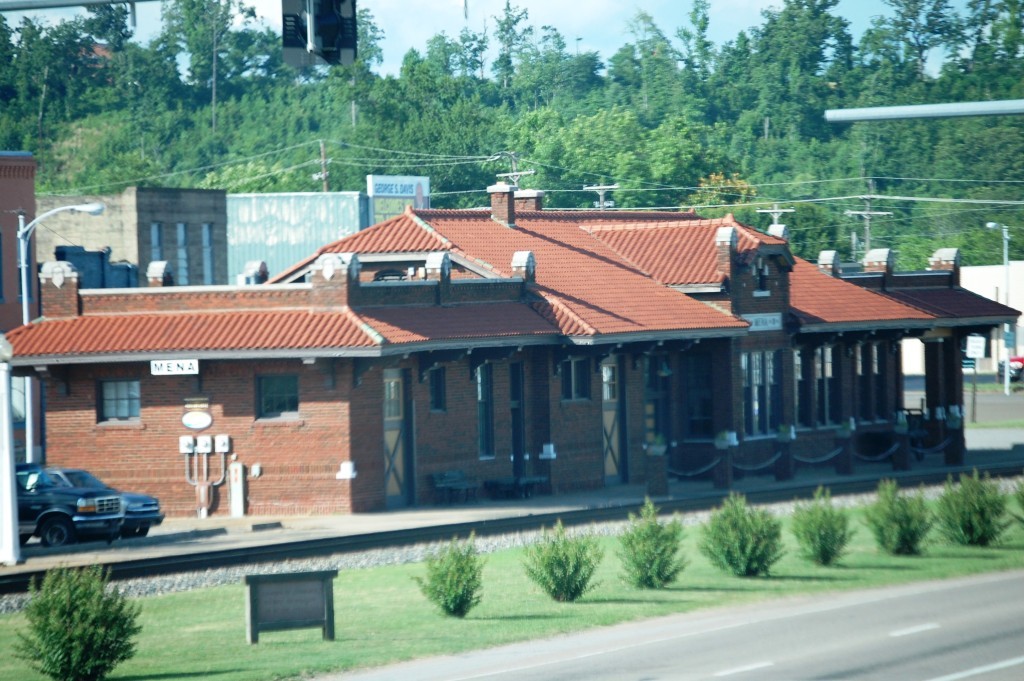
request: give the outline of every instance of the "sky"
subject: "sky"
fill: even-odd
[[[539,31],[541,26],[550,25],[558,29],[570,50],[597,51],[605,62],[623,45],[631,41],[627,26],[638,10],[646,11],[666,35],[673,39],[677,27],[688,26],[688,15],[693,4],[688,0],[513,0],[512,6],[528,11],[528,23]],[[369,9],[385,35],[383,43],[384,61],[378,73],[397,75],[404,54],[412,47],[424,53],[427,39],[442,31],[456,39],[463,27],[493,35],[495,20],[502,12],[506,0],[357,0],[357,7]],[[782,0],[710,0],[709,38],[719,45],[736,37],[739,32],[760,24],[762,9],[782,7]],[[850,29],[856,40],[870,24],[872,16],[890,16],[891,10],[880,0],[840,0],[834,12],[850,21]],[[138,14],[137,39],[144,44],[158,33],[160,25],[160,2],[143,1],[136,4]],[[281,24],[280,0],[247,0],[267,25],[279,31]],[[39,20],[67,17],[77,10],[36,10],[27,14]],[[9,26],[16,27],[23,13],[5,12]],[[962,13],[968,0],[951,0],[953,7]]]

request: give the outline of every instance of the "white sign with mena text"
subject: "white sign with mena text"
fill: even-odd
[[[751,323],[750,332],[777,331],[782,329],[782,313],[766,313],[764,314],[754,314],[742,315],[742,318]]]
[[[178,375],[193,375],[199,373],[198,359],[176,359],[172,360],[151,360],[151,374],[155,376]]]

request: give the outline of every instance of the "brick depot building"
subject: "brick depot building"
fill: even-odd
[[[791,475],[795,465],[817,465],[852,471],[859,457],[909,466],[899,349],[900,339],[917,336],[927,345],[926,401],[917,446],[956,462],[963,458],[961,344],[965,336],[1017,318],[1017,312],[959,288],[956,251],[937,252],[930,271],[909,276],[893,273],[890,253],[872,251],[864,272],[849,280],[831,270],[827,253],[817,266],[792,256],[783,229],[766,234],[726,218],[706,220],[692,213],[543,211],[541,193],[499,184],[490,188],[491,210],[413,210],[331,244],[263,285],[163,287],[170,278],[160,263],[150,264],[148,289],[78,290],[76,271],[66,262],[45,263],[40,274],[44,316],[10,333],[16,371],[36,373],[46,386],[46,462],[87,468],[115,486],[158,495],[170,514],[246,512],[253,515],[362,512],[438,502],[434,474],[456,470],[502,491],[509,481],[532,479],[545,494],[643,481],[656,491],[667,475],[692,476],[726,488],[736,475]],[[246,491],[232,500],[221,473],[232,461]]]

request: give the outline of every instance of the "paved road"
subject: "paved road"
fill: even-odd
[[[472,679],[535,681],[712,680],[725,678],[740,681],[790,681],[833,679],[848,681],[1018,681],[1024,677],[1024,571],[798,599],[663,618],[592,630],[584,633],[397,665],[365,673],[320,677],[319,681],[378,681],[394,679],[465,681]]]

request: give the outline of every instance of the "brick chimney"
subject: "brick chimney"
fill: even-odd
[[[840,269],[838,263],[837,251],[833,250],[825,250],[820,252],[817,261],[818,269],[829,276],[836,277],[840,276]]]
[[[59,318],[76,317],[80,315],[81,309],[79,294],[79,273],[70,262],[62,261],[49,261],[42,265],[40,273],[40,287],[43,315],[50,318]]]
[[[513,185],[509,185],[503,182],[489,186],[487,190],[491,197],[492,219],[499,223],[511,228],[515,228],[515,203],[514,196],[519,187]]]
[[[717,228],[715,239],[717,266],[718,270],[725,276],[727,280],[731,280],[732,273],[733,257],[736,251],[737,241],[737,232],[735,227],[729,226]]]
[[[353,305],[359,286],[359,277],[361,266],[356,253],[328,253],[320,256],[310,268],[310,281],[312,285],[311,302],[316,307],[330,308]]]
[[[543,200],[545,192],[542,190],[520,190],[515,192],[514,197],[515,211],[539,211],[543,210]]]
[[[951,286],[960,286],[960,274],[961,258],[959,249],[955,248],[940,248],[929,259],[929,269],[935,271],[947,271],[951,272]]]
[[[174,283],[172,267],[168,261],[151,261],[147,267],[146,274],[148,285],[150,287],[157,287],[172,286]]]

